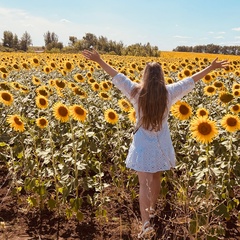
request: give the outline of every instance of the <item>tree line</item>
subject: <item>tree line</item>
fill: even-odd
[[[206,45],[186,46],[178,46],[172,51],[181,52],[189,52],[206,53],[220,54],[235,55],[240,55],[240,46],[221,46],[213,44],[208,44]]]
[[[147,56],[156,57],[160,56],[160,52],[157,46],[153,46],[149,43],[145,44],[137,43],[129,46],[125,46],[122,41],[118,42],[110,40],[103,36],[98,37],[91,33],[87,33],[80,39],[74,36],[69,36],[69,42],[67,46],[64,46],[62,42],[59,41],[57,34],[53,32],[47,31],[43,36],[45,45],[40,48],[46,52],[54,52],[75,53],[79,52],[92,46],[97,49],[101,53],[105,53],[115,55]],[[4,31],[3,34],[2,43],[0,46],[0,51],[34,51],[34,46],[32,46],[32,40],[30,34],[27,32],[24,33],[20,40],[17,35],[12,33],[11,31]]]
[[[160,51],[157,46],[152,46],[149,42],[145,44],[138,43],[126,46],[122,41],[118,42],[110,40],[106,37],[102,36],[97,37],[97,36],[91,33],[87,33],[80,39],[74,36],[69,36],[69,41],[67,46],[64,46],[62,42],[59,41],[57,34],[53,32],[47,31],[43,36],[45,45],[41,46],[41,50],[47,52],[77,53],[92,46],[97,49],[101,53],[105,53],[115,55],[147,56],[154,57],[160,57]],[[34,51],[36,48],[32,44],[32,40],[30,35],[28,32],[24,32],[20,40],[17,35],[12,33],[11,31],[4,31],[3,34],[2,42],[0,45],[0,51]],[[211,44],[207,45],[187,46],[178,46],[172,50],[178,52],[186,52],[209,53],[221,54],[236,55],[240,55],[240,46],[222,46]]]

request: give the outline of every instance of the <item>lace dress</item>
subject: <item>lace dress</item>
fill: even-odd
[[[170,132],[167,121],[168,119],[169,110],[172,104],[179,100],[193,89],[195,85],[193,78],[185,78],[185,79],[175,83],[166,86],[168,93],[168,106],[162,126],[161,130],[156,132],[147,130],[141,127],[138,130],[133,136],[133,140],[130,146],[126,160],[126,165],[127,167],[137,171],[155,173],[155,172],[168,170],[173,167],[175,167],[175,154],[171,139]],[[133,105],[136,112],[137,122],[141,117],[138,112],[138,106],[137,102],[138,96],[134,98],[130,98],[131,90],[138,84],[128,79],[123,73],[119,73],[115,76],[114,76],[112,81],[115,86],[126,96]]]

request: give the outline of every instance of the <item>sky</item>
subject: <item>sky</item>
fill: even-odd
[[[34,46],[44,46],[44,39],[43,35],[48,31],[53,32],[57,35],[60,42],[67,46],[69,42],[69,36],[74,36],[81,40],[86,33],[91,33],[98,37],[103,36],[112,41],[121,42],[126,46],[137,43],[145,44],[149,43],[153,46],[157,46],[161,51],[171,51],[178,46],[191,46],[213,44],[231,46],[240,45],[240,0],[117,0],[72,0],[68,1],[64,0],[0,0],[0,39],[3,39],[3,31],[10,31],[20,39],[26,30],[30,35]]]

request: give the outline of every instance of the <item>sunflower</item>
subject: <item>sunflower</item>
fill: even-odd
[[[0,72],[4,73],[8,73],[8,72],[5,67],[0,67]]]
[[[237,98],[240,96],[240,90],[234,90],[233,92],[233,96]]]
[[[100,83],[100,86],[103,91],[107,91],[111,89],[111,84],[110,86],[108,81],[104,81]]]
[[[62,122],[66,122],[70,119],[69,118],[70,113],[68,107],[64,104],[60,102],[56,102],[58,103],[55,103],[53,107],[53,111],[54,117],[58,120]]]
[[[80,105],[74,105],[69,107],[70,113],[70,114],[74,120],[75,120],[83,122],[85,121],[88,111],[85,109]]]
[[[212,82],[213,79],[211,75],[209,74],[208,74],[204,76],[202,80],[204,83],[209,84],[211,82]]]
[[[32,76],[32,83],[35,85],[40,85],[41,84],[41,80],[38,78],[34,76]]]
[[[39,109],[46,109],[48,106],[48,99],[45,97],[41,95],[38,95],[35,99],[36,104]]]
[[[47,127],[48,125],[48,120],[44,117],[39,117],[41,118],[36,119],[36,124],[39,128],[43,129]]]
[[[204,94],[208,96],[213,96],[216,92],[216,87],[215,87],[212,85],[204,87]]]
[[[240,84],[238,83],[234,83],[232,87],[232,91],[236,90],[240,90]]]
[[[49,91],[47,87],[45,86],[41,86],[37,88],[36,91],[37,95],[41,95],[47,97],[49,96]]]
[[[226,104],[232,101],[234,97],[233,95],[227,92],[221,92],[219,98],[219,99],[222,103]]]
[[[120,99],[119,101],[118,99],[118,104],[122,111],[127,112],[129,112],[130,108],[131,110],[131,105],[128,101],[124,99]]]
[[[44,66],[42,70],[44,73],[48,74],[52,71],[50,67],[48,66]]]
[[[66,86],[66,81],[62,79],[56,79],[55,82],[55,88],[56,86],[57,90],[61,90],[65,88]]]
[[[116,111],[112,109],[107,109],[104,113],[105,120],[109,123],[114,124],[116,124],[118,121],[118,115]]]
[[[19,64],[14,63],[12,66],[14,70],[19,71],[20,69],[21,68],[17,65]]]
[[[95,79],[91,78],[89,78],[88,81],[89,84],[95,83],[96,82]]]
[[[232,113],[236,113],[236,114],[240,112],[240,104],[238,103],[234,105],[230,108],[230,109]]]
[[[86,98],[87,97],[87,93],[82,89],[79,87],[74,87],[76,88],[72,88],[74,89],[72,90],[74,94],[80,96],[80,98]]]
[[[199,117],[192,120],[190,124],[190,129],[192,133],[192,135],[197,141],[202,143],[205,144],[212,142],[213,138],[215,138],[218,133],[217,127],[215,122],[210,120],[207,118],[203,117]]]
[[[136,113],[134,108],[131,108],[128,113],[128,117],[129,119],[132,123],[136,123]]]
[[[171,111],[174,117],[175,117],[181,120],[186,120],[190,118],[192,114],[192,109],[190,105],[188,103],[179,101],[174,105],[172,106]]]
[[[99,92],[99,96],[104,100],[111,100],[111,96],[106,92]]]
[[[92,83],[91,86],[92,90],[95,91],[99,91],[100,89],[100,85],[96,82],[94,83]]]
[[[29,91],[29,88],[23,85],[21,85],[20,89],[20,93],[21,92],[26,94],[29,93],[30,89]]]
[[[182,73],[185,77],[187,77],[191,76],[191,71],[188,69],[184,69]]]
[[[220,81],[215,81],[213,84],[213,86],[220,90],[224,90],[225,88],[224,83]]]
[[[21,87],[19,83],[15,82],[11,82],[11,86],[16,90],[20,90]]]
[[[74,80],[81,83],[85,81],[82,75],[80,74],[75,74],[73,78],[74,78]]]
[[[10,127],[11,127],[16,131],[23,132],[25,129],[24,124],[20,116],[18,115],[8,115],[7,119],[7,123],[11,124],[10,125]]]
[[[40,65],[40,62],[38,58],[37,57],[33,57],[31,60],[31,64],[36,67]]]
[[[221,121],[221,126],[222,124],[223,128],[229,132],[234,132],[239,130],[240,128],[240,120],[238,116],[230,114],[228,114],[224,116]]]
[[[197,117],[208,117],[209,113],[207,109],[203,108],[199,108],[196,112]]]
[[[0,82],[0,88],[4,90],[10,90],[10,86],[9,86],[8,82],[4,81],[6,82]]]
[[[173,79],[171,78],[166,78],[165,80],[166,84],[170,84],[174,83]]]
[[[12,104],[14,100],[14,99],[11,93],[7,91],[0,91],[0,102],[4,104],[5,105],[9,106],[12,105]]]

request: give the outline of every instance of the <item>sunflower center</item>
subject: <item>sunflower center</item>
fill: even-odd
[[[58,112],[60,116],[64,117],[68,115],[68,111],[64,106],[60,106],[58,110]]]
[[[239,110],[239,106],[238,105],[234,105],[233,108],[234,111],[238,111]]]
[[[77,115],[84,115],[84,110],[80,107],[75,107],[75,109],[74,109]]]
[[[104,98],[108,98],[108,95],[106,93],[102,93],[101,96]]]
[[[229,117],[226,122],[228,126],[231,126],[232,127],[237,125],[237,120],[235,118]]]
[[[39,123],[40,123],[41,126],[45,126],[47,122],[45,119],[40,119]]]
[[[200,112],[201,117],[202,116],[203,116],[207,115],[206,111],[202,110]]]
[[[33,61],[36,65],[37,64],[39,63],[38,59],[34,58]]]
[[[208,87],[207,90],[207,92],[212,93],[213,93],[215,89],[212,87]]]
[[[189,108],[187,106],[183,105],[181,105],[179,109],[179,112],[183,115],[187,115],[189,112]]]
[[[116,116],[115,117],[115,113],[111,112],[109,112],[108,115],[109,118],[113,120],[114,120]]]
[[[66,68],[69,69],[71,69],[72,66],[70,62],[67,62],[66,64]]]
[[[82,75],[77,75],[77,79],[79,80],[83,80],[83,79]]]
[[[64,88],[65,87],[65,83],[62,81],[56,81],[56,85],[60,88]]]
[[[39,101],[40,104],[42,105],[46,105],[46,100],[44,98],[40,98]]]
[[[204,123],[200,123],[198,126],[198,129],[199,133],[203,134],[201,135],[206,135],[210,134],[212,130],[211,125],[205,122]]]
[[[233,95],[232,94],[224,93],[226,94],[222,94],[220,97],[220,100],[224,103],[228,103],[229,102],[233,99]]]
[[[212,80],[211,79],[210,75],[206,75],[205,78],[205,80],[210,81],[208,80]]]
[[[22,121],[17,117],[14,117],[14,121],[17,125],[21,126],[22,125]]]
[[[2,97],[5,101],[10,101],[11,99],[11,98],[10,94],[6,93],[4,93],[3,92]]]
[[[39,90],[39,94],[45,96],[49,95],[48,94],[47,91],[43,90]]]

